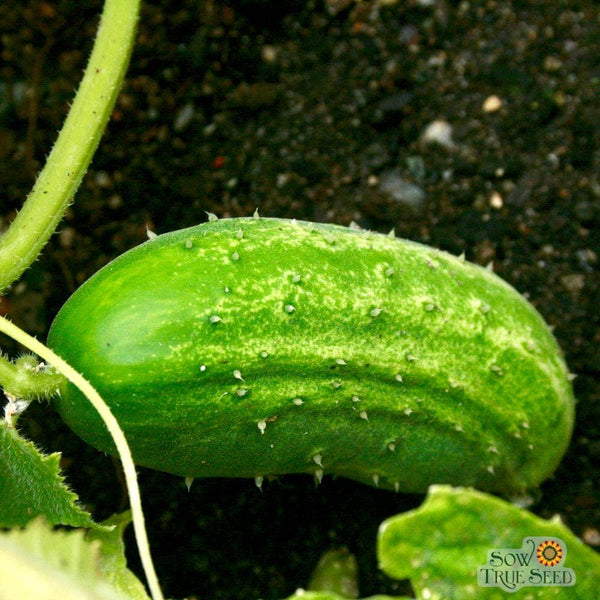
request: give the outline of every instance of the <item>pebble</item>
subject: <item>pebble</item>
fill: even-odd
[[[590,272],[594,270],[594,266],[597,262],[598,258],[597,254],[591,249],[586,248],[582,249],[576,251],[576,256],[580,264],[584,269],[585,271]]]
[[[590,527],[586,527],[583,533],[582,537],[585,543],[589,545],[596,546],[600,546],[600,532],[596,528]]]
[[[425,143],[436,143],[450,149],[456,147],[452,138],[452,126],[446,121],[442,119],[438,119],[433,121],[427,125],[421,135],[421,140]]]
[[[422,208],[425,200],[425,192],[418,186],[402,178],[398,170],[389,170],[382,173],[379,178],[379,189],[384,192],[390,195],[392,199],[399,203],[416,210]]]
[[[190,123],[194,117],[195,109],[194,105],[191,103],[186,103],[178,112],[174,120],[173,129],[177,132],[183,131]]]
[[[501,209],[503,206],[503,201],[502,197],[498,192],[494,191],[491,195],[489,201],[490,206],[495,209]]]
[[[73,244],[76,235],[75,228],[67,226],[60,229],[59,234],[58,233],[59,242],[62,248],[72,248]]]
[[[277,61],[279,54],[279,49],[275,46],[267,44],[261,48],[261,56],[264,62],[268,64],[273,64]]]
[[[561,277],[561,282],[566,289],[573,294],[576,295],[584,288],[585,284],[585,276],[580,273],[572,273]]]
[[[489,113],[495,112],[499,110],[502,106],[502,100],[496,95],[492,95],[487,97],[483,103],[482,108],[484,112]]]
[[[327,10],[330,15],[334,16],[347,8],[352,4],[353,0],[326,0],[325,5]]]
[[[96,172],[95,177],[95,184],[102,188],[106,188],[111,187],[112,183],[110,175],[105,171],[101,170]]]
[[[555,56],[550,55],[545,57],[543,65],[544,69],[549,72],[556,72],[562,68],[562,62],[559,58]]]
[[[110,208],[114,210],[119,208],[122,206],[123,202],[123,197],[118,194],[113,194],[108,198],[107,203],[109,207]]]

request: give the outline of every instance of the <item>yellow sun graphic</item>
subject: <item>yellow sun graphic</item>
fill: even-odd
[[[552,540],[546,540],[538,545],[536,553],[537,559],[539,563],[547,567],[553,567],[559,564],[563,558],[563,551],[560,544]]]

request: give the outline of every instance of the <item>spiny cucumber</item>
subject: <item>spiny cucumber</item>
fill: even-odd
[[[160,236],[120,256],[88,280],[65,304],[52,325],[47,343],[92,382],[109,405],[127,435],[136,463],[187,477],[222,476],[258,478],[287,473],[335,474],[381,487],[411,492],[424,491],[431,483],[447,483],[515,494],[536,486],[554,471],[569,442],[574,418],[574,401],[568,372],[556,342],[540,315],[521,295],[490,271],[417,243],[339,226],[277,219],[222,219]],[[108,432],[87,400],[69,384],[55,402],[63,418],[77,434],[102,451],[115,452]]]

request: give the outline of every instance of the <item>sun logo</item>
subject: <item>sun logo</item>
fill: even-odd
[[[553,540],[546,540],[538,545],[536,552],[537,559],[539,563],[547,567],[553,567],[559,564],[563,558],[563,551],[561,546]]]

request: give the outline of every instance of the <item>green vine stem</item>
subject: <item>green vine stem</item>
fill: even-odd
[[[80,86],[60,134],[27,200],[9,228],[0,239],[0,293],[16,281],[35,259],[56,228],[81,182],[103,133],[116,100],[128,65],[134,38],[140,0],[106,0],[98,33],[90,59]]]
[[[151,557],[135,468],[130,450],[124,435],[111,411],[90,383],[51,350],[0,315],[0,331],[17,341],[42,358],[60,372],[79,389],[89,400],[101,416],[113,438],[121,459],[129,495],[136,540],[141,560],[153,600],[164,600]]]
[[[0,355],[0,385],[6,392],[15,397],[28,401],[36,399],[47,399],[58,393],[66,382],[64,376],[57,372],[46,369],[44,365],[40,365],[38,359],[30,354],[18,358],[14,363]]]

